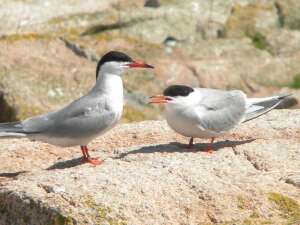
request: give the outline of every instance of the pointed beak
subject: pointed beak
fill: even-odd
[[[132,68],[152,68],[153,70],[154,66],[147,64],[143,62],[138,62],[134,61],[134,62],[128,64],[129,67]]]
[[[172,100],[166,96],[162,95],[156,95],[151,97],[150,98],[149,104],[164,104],[169,102],[170,101]]]

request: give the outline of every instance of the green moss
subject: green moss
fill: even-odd
[[[270,12],[271,14],[274,9],[274,4],[269,1],[252,1],[254,2],[246,5],[240,4],[239,4],[237,0],[236,4],[233,4],[231,12],[232,12],[225,25],[225,36],[230,37],[242,37],[249,32],[253,32],[253,33],[257,31],[257,18],[261,18],[262,13]]]
[[[298,74],[294,76],[293,81],[289,86],[292,88],[296,89],[300,89],[300,73],[298,73]]]
[[[122,122],[135,122],[147,120],[153,120],[158,118],[161,114],[160,110],[158,108],[146,107],[148,106],[140,107],[134,107],[129,105],[125,105],[122,120]]]
[[[237,197],[237,207],[240,209],[247,209],[247,199],[244,197],[240,195],[238,196]]]
[[[300,224],[300,207],[299,203],[295,200],[286,196],[282,195],[283,194],[273,192],[269,194],[268,199],[272,202],[277,206],[281,213],[281,216],[287,220],[287,224],[289,225],[296,224]]]
[[[257,212],[253,212],[250,216],[250,218],[255,219],[256,218],[260,218],[260,216]]]
[[[55,221],[55,224],[53,225],[74,225],[73,220],[70,216],[64,217],[66,216],[60,215],[58,215]]]
[[[9,71],[0,67],[0,87],[6,87],[2,88],[5,92],[2,99],[0,97],[0,105],[1,109],[0,118],[0,122],[7,122],[25,119],[32,116],[47,112],[49,110],[45,106],[40,103],[39,98],[35,99],[29,101],[29,96],[44,96],[44,100],[48,97],[47,95],[47,90],[51,88],[52,82],[56,82],[49,79],[39,79],[40,77],[30,71],[31,72],[27,72],[25,67],[15,67]],[[64,101],[63,97],[61,101]]]
[[[299,30],[300,28],[300,20],[296,20],[292,22],[291,22],[289,27],[291,28],[289,29]]]
[[[98,11],[90,13],[78,13],[65,16],[62,16],[54,18],[48,21],[46,25],[51,27],[51,28],[55,30],[56,36],[61,35],[66,36],[64,35],[68,34],[72,36],[78,36],[85,32],[86,29],[90,29],[92,27],[97,26],[94,24],[98,24],[100,20],[102,25],[102,23],[108,23],[113,21],[117,21],[118,17],[117,15],[118,15],[116,10],[109,10],[105,11],[101,11],[103,12]],[[84,21],[89,25],[81,25],[83,20]],[[87,26],[90,27],[90,28],[87,28]]]
[[[85,204],[96,213],[94,214],[93,215],[95,221],[95,225],[109,224],[110,225],[125,225],[127,224],[124,218],[120,217],[112,217],[111,215],[113,211],[110,207],[99,205],[95,202],[95,201],[91,196],[87,196],[85,199]]]
[[[17,115],[17,113],[14,107],[13,107],[7,102],[5,97],[4,95],[0,95],[0,107],[1,111],[0,116],[0,122],[7,122],[16,121],[18,120]]]
[[[77,13],[66,16],[62,16],[56,17],[48,21],[48,22],[49,25],[53,25],[61,23],[64,23],[69,20],[80,20],[84,19],[88,20],[93,19],[97,19],[101,14],[101,12],[97,11],[99,12],[95,11],[97,12],[87,13]]]
[[[5,205],[1,205],[3,206],[0,206],[0,215],[3,214],[7,213],[7,207]]]
[[[262,225],[273,224],[273,222],[264,218],[261,217],[258,213],[254,212],[250,215],[250,217],[244,220],[241,224],[242,225]]]
[[[248,36],[252,41],[253,46],[261,50],[268,50],[270,49],[270,45],[267,40],[265,36],[262,33],[258,32],[253,32],[255,33],[250,32],[246,32],[246,36]]]
[[[26,224],[30,224],[30,220],[31,220],[29,216],[27,215],[26,214],[23,218],[24,223]]]
[[[35,207],[35,203],[33,199],[30,198],[29,201],[29,205],[30,209],[33,209]]]
[[[271,221],[260,218],[255,219],[251,218],[247,218],[249,219],[245,219],[241,224],[242,225],[260,225],[275,224]]]
[[[256,213],[253,213],[247,218],[241,221],[233,221],[221,223],[218,225],[273,225],[276,223],[272,222],[274,221],[268,220],[260,216]],[[211,222],[210,224],[206,224],[209,225],[213,225]]]
[[[138,110],[133,107],[129,106],[125,106],[124,108],[123,119],[124,122],[130,122],[146,120],[147,119],[147,115],[142,111]]]
[[[158,2],[163,6],[167,6],[174,5],[178,6],[178,4],[180,4],[185,3],[181,0],[162,0]]]
[[[131,71],[130,75],[125,75],[123,78],[124,84],[129,92],[134,94],[135,93],[141,92],[144,96],[150,96],[154,94],[152,93],[161,93],[163,89],[163,85],[161,81],[160,83],[159,80],[154,77],[153,73],[150,73],[153,71]],[[138,57],[132,56],[135,58],[141,58],[148,62],[152,64],[151,60],[147,60],[146,57],[136,56]],[[143,88],[141,90],[140,85],[143,84]],[[134,54],[137,55],[137,53]]]
[[[6,41],[13,42],[26,40],[29,41],[34,41],[43,39],[44,40],[49,40],[53,37],[51,35],[35,33],[28,33],[24,34],[17,34],[5,35],[0,37],[0,41]]]
[[[110,42],[114,41],[118,39],[121,39],[129,44],[134,45],[140,45],[141,47],[145,47],[149,49],[150,51],[153,47],[155,51],[160,50],[160,53],[163,53],[164,51],[163,45],[146,41],[147,40],[141,40],[141,39],[134,36],[129,36],[128,34],[124,33],[108,31],[109,32],[106,32],[98,33],[92,36],[93,38],[99,41],[105,41]],[[135,49],[135,52],[142,52],[140,49]],[[142,53],[146,54],[145,53],[145,52]]]

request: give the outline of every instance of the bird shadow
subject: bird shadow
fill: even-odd
[[[62,161],[58,162],[47,168],[46,169],[46,170],[63,169],[71,168],[77,166],[78,166],[85,163],[82,157],[77,158],[64,161]]]
[[[189,149],[188,149],[186,144],[184,144],[177,142],[172,142],[168,144],[162,144],[154,146],[146,146],[139,149],[120,154],[119,156],[115,157],[115,159],[121,159],[127,156],[128,155],[141,153],[142,154],[149,154],[157,152],[164,153],[173,153],[177,152],[181,153],[192,152],[206,152],[209,146],[209,144],[205,143],[194,144],[193,148]],[[256,139],[246,139],[248,140],[236,141],[231,141],[229,140],[217,142],[213,144],[213,148],[215,151],[219,151],[219,150],[224,148],[229,147],[235,148],[236,146],[245,144],[253,141]]]
[[[8,172],[0,173],[0,177],[13,178],[14,178],[21,174],[29,172],[27,171],[19,171],[17,172]]]
[[[118,156],[112,158],[115,159],[121,159],[127,156],[128,155],[141,153],[142,154],[149,154],[157,152],[164,153],[173,153],[177,152],[181,153],[192,152],[206,152],[209,146],[210,145],[206,143],[202,143],[194,144],[193,148],[189,149],[188,149],[186,144],[184,144],[177,142],[171,142],[167,144],[162,144],[154,146],[146,146],[139,149],[123,153],[122,153]],[[85,163],[81,156],[79,158],[63,161],[58,162],[47,168],[45,170],[64,169],[70,168],[81,165]],[[231,141],[229,140],[217,142],[213,144],[213,148],[216,152],[217,151],[223,148],[230,147],[235,148],[236,146],[244,144],[249,143],[255,140],[256,139],[246,139],[248,140],[236,141]],[[22,172],[20,173],[25,172],[27,171],[21,171]]]

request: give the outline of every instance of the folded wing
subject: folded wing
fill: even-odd
[[[246,111],[246,95],[241,91],[233,90],[235,91],[226,91],[207,89],[198,89],[200,95],[200,99],[197,108],[197,112],[200,123],[203,129],[212,131],[217,132],[223,132],[227,131],[231,129],[236,125],[240,123],[243,119]]]
[[[49,136],[66,137],[76,138],[77,137],[93,135],[98,133],[106,129],[110,125],[113,120],[114,115],[112,111],[106,104],[105,98],[88,98],[84,97],[76,101],[75,101],[63,109],[46,115],[42,116],[35,117],[25,121],[22,123],[25,131],[33,133],[41,133],[45,134]]]
[[[68,137],[73,138],[98,133],[110,126],[114,116],[111,110],[107,107],[103,98],[88,98],[84,97],[73,102],[64,108],[54,112],[30,118],[22,122],[0,124],[0,137],[18,137],[30,135],[39,135],[51,137]]]
[[[242,121],[245,122],[246,122],[256,118],[265,114],[276,107],[277,106],[281,103],[281,101],[290,96],[292,94],[288,94],[284,95],[280,95],[264,98],[251,98],[247,99],[247,108],[244,120]]]

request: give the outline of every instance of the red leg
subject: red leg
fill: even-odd
[[[86,151],[84,146],[80,146],[83,156],[84,160],[87,159]]]
[[[193,147],[193,137],[191,137],[187,148],[190,149]]]
[[[88,150],[87,146],[80,146],[81,148],[82,154],[83,152],[83,157],[84,161],[90,163],[94,165],[99,165],[103,163],[103,160],[100,160],[96,158],[91,158],[88,152]]]
[[[90,158],[90,155],[89,155],[87,146],[84,146],[86,158]]]
[[[212,138],[207,150],[207,153],[212,154],[214,151],[213,147],[213,143],[215,138]]]

